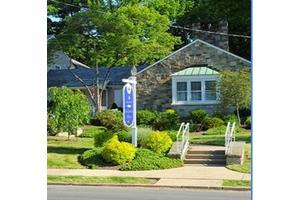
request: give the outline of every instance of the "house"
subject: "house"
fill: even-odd
[[[211,113],[216,110],[218,103],[218,93],[216,85],[217,84],[219,72],[223,69],[232,69],[237,70],[245,68],[250,69],[251,62],[216,46],[199,39],[198,39],[181,48],[153,64],[138,67],[137,72],[137,109],[144,109],[163,110],[169,108],[173,108],[178,111],[181,116],[187,116],[190,111],[197,108],[203,109]],[[71,88],[77,88],[87,93],[83,85],[74,76],[72,72],[80,77],[90,86],[94,86],[96,81],[96,73],[95,69],[89,68],[78,68],[76,69],[49,70],[48,75],[48,87],[59,86],[67,86]],[[122,88],[123,86],[122,79],[131,76],[130,67],[112,67],[106,88],[104,88],[103,103],[103,108],[110,108],[113,103],[122,108]],[[105,72],[108,69],[100,67],[100,86],[103,81]]]

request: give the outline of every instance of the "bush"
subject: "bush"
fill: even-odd
[[[131,140],[131,133],[127,131],[123,130],[115,133],[118,137],[119,141],[129,142],[130,144]]]
[[[205,130],[206,128],[206,130],[210,128],[218,127],[224,125],[224,121],[222,119],[215,117],[206,117],[204,121],[203,122],[203,126]]]
[[[95,134],[94,139],[94,146],[97,147],[102,147],[104,144],[106,142],[112,138],[115,135],[107,131],[100,131],[102,132],[97,132],[99,133]]]
[[[58,127],[57,126],[57,122],[55,121],[55,117],[48,113],[47,114],[47,133],[52,136],[58,135],[56,134],[60,132]]]
[[[239,122],[238,119],[238,118],[235,114],[231,114],[224,117],[224,121],[227,125],[228,122],[234,123],[232,122],[235,122],[237,126]]]
[[[247,129],[251,128],[251,116],[248,116],[245,121],[244,123],[246,127],[247,128],[249,128]]]
[[[153,132],[152,128],[146,127],[138,127],[138,135],[137,133],[138,141],[138,145],[141,146],[144,142],[147,137]]]
[[[105,132],[108,130],[104,127],[89,127],[84,129],[82,134],[80,135],[79,136],[79,137],[88,138],[94,138],[96,134],[100,133],[101,132]]]
[[[154,132],[153,132],[147,137],[142,145],[142,146],[155,152],[156,153],[160,154],[164,154],[169,150],[172,145],[172,140],[169,135],[165,132],[162,132],[156,131]]]
[[[171,130],[167,131],[167,133],[173,142],[177,141],[176,140],[177,131],[174,131]]]
[[[182,161],[178,159],[174,159],[158,154],[155,153],[147,149],[138,149],[136,156],[133,161],[132,161],[127,164],[122,165],[121,170],[125,171],[144,170],[150,170],[167,169],[171,168],[180,167],[183,165]]]
[[[130,161],[135,157],[136,149],[132,144],[124,142],[120,142],[118,139],[117,135],[114,135],[111,139],[104,144],[104,149],[103,147],[102,155],[105,160],[110,163],[117,164],[123,164]]]
[[[90,168],[94,168],[96,166],[101,166],[105,164],[105,163],[101,154],[103,150],[103,148],[93,148],[95,149],[88,150],[83,153],[79,158],[80,163],[85,166],[88,166]]]
[[[116,110],[103,110],[105,111],[98,112],[96,113],[94,121],[98,121],[99,124],[105,127],[109,130],[113,132],[121,131],[122,130],[126,130],[126,128],[124,124],[123,123],[122,113],[120,111]]]
[[[160,112],[156,118],[153,123],[153,128],[156,130],[167,130],[165,129],[177,130],[179,126],[179,116],[175,110],[171,109],[167,109],[166,111],[162,112]]]
[[[208,113],[206,111],[199,109],[195,109],[197,110],[194,110],[190,112],[190,116],[189,116],[192,122],[192,123],[197,124],[201,124],[206,117],[207,117]]]
[[[137,112],[137,124],[140,125],[152,125],[154,120],[155,120],[156,116],[157,115],[153,112],[148,110],[141,110]]]

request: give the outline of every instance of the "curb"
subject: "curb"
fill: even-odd
[[[209,187],[211,186],[180,186],[168,185],[164,185],[144,184],[110,184],[102,183],[104,184],[90,183],[47,183],[47,185],[56,185],[75,186],[100,186],[121,187],[135,187],[154,188],[164,188],[183,189],[199,189],[218,190],[223,190],[242,191],[251,191],[251,188],[249,187],[239,187],[221,186],[219,187],[215,186]]]

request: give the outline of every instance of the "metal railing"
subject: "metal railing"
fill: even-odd
[[[232,123],[232,126],[230,122],[228,122],[225,134],[225,153],[227,156],[229,145],[231,142],[235,141],[235,122]]]
[[[181,125],[176,136],[177,146],[177,153],[181,154],[180,155],[180,157],[182,160],[188,148],[189,142],[189,138],[190,134],[189,129],[189,123],[181,123]]]

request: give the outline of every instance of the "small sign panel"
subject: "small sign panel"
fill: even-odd
[[[129,83],[128,83],[124,85],[123,90],[123,120],[125,125],[129,127],[130,127],[133,125],[134,119],[134,93],[132,85]]]

